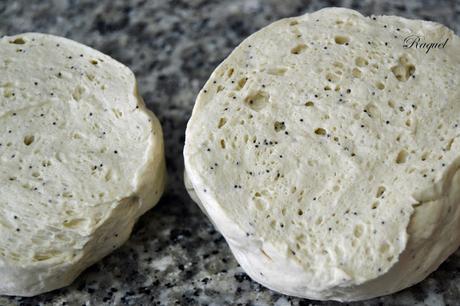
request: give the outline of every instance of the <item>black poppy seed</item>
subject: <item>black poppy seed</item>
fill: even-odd
[[[207,148],[208,153],[210,151],[212,150],[209,148]]]
[[[351,89],[347,89],[346,93],[347,91],[347,93],[351,93]]]
[[[56,125],[56,122],[51,123],[54,125]]]
[[[387,124],[389,124],[391,122],[387,120],[386,123]]]
[[[238,186],[236,185],[234,185],[234,188],[238,188]]]
[[[216,84],[218,82],[214,81],[213,80],[213,84]]]
[[[59,47],[60,45],[61,44],[56,44],[56,47]]]
[[[80,54],[80,57],[83,57],[83,54]]]
[[[400,31],[400,28],[395,29],[398,31]]]
[[[20,232],[20,229],[18,228],[15,230],[18,232]]]
[[[388,46],[388,42],[385,42],[385,46]]]
[[[90,111],[89,116],[92,116],[94,114],[91,112]]]
[[[330,227],[329,226],[328,231],[332,231],[332,228]]]
[[[116,150],[114,150],[114,154],[118,154],[118,151]]]
[[[12,130],[9,130],[8,133],[12,133]]]
[[[387,25],[384,25],[384,28],[387,28]]]
[[[14,219],[18,219],[18,218],[15,214]]]
[[[280,158],[283,158],[283,155],[279,155]]]
[[[314,196],[313,201],[316,201],[318,199],[315,197]]]
[[[368,40],[368,44],[371,45],[371,42],[369,41]]]
[[[422,176],[426,178],[427,176],[427,174],[425,174]]]
[[[16,116],[18,114],[14,113],[13,112],[12,116]]]
[[[258,148],[259,147],[256,143],[255,147]]]
[[[207,90],[204,90],[204,93],[207,93]]]
[[[325,45],[324,49],[327,50],[327,47]]]
[[[361,124],[361,128],[364,128],[366,126],[362,125]]]
[[[444,163],[442,163],[442,167],[445,167],[447,165]]]
[[[300,122],[303,122],[303,119],[300,119]]]
[[[285,131],[285,135],[288,135],[290,133],[287,131]]]
[[[376,19],[376,17],[371,17],[373,18],[371,19],[375,21]]]

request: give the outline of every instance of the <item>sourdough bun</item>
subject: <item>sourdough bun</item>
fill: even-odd
[[[0,210],[0,294],[30,296],[68,285],[87,267],[116,249],[127,240],[137,219],[158,201],[165,184],[165,167],[161,126],[154,114],[147,109],[138,93],[133,73],[125,66],[106,55],[76,42],[60,37],[35,33],[0,38],[0,157],[1,161]]]
[[[394,292],[420,282],[460,246],[460,194],[459,123],[460,113],[459,94],[460,42],[454,33],[440,24],[391,16],[365,17],[351,9],[329,8],[298,17],[277,21],[244,40],[213,73],[199,94],[187,127],[184,154],[188,189],[225,238],[239,263],[254,280],[281,293],[313,299],[346,301],[366,299]],[[404,37],[417,34],[426,42],[447,42],[443,49],[404,48]]]

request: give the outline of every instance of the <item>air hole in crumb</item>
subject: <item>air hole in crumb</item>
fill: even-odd
[[[218,123],[218,127],[219,129],[226,124],[227,121],[226,118],[222,117],[222,119],[221,117]]]
[[[269,97],[268,93],[262,91],[258,91],[258,92],[248,95],[244,100],[247,105],[252,109],[258,111],[266,107],[269,101]]]
[[[9,42],[12,44],[25,44],[25,40],[22,38],[20,37],[15,39]]]
[[[401,164],[406,162],[408,154],[406,150],[401,150],[398,154],[395,161],[396,161],[397,164]]]
[[[380,253],[386,253],[389,249],[389,245],[387,243],[383,243],[380,247],[379,249]]]
[[[301,216],[304,214],[303,210],[299,209],[298,209],[297,213],[300,217]]]
[[[90,63],[94,65],[97,65],[98,63],[98,61],[94,59],[90,60]]]
[[[337,82],[339,79],[340,78],[336,75],[332,73],[327,73],[326,75],[326,79],[330,82]]]
[[[385,85],[381,82],[377,82],[375,85],[375,87],[379,89],[379,90],[383,90],[385,87]]]
[[[384,186],[379,186],[377,190],[376,197],[376,198],[380,198],[384,193],[386,189]]]
[[[368,65],[368,61],[365,58],[361,57],[357,57],[355,60],[355,64],[360,67],[366,66]]]
[[[374,202],[373,204],[372,202],[371,208],[373,209],[377,209],[378,207],[379,202],[378,204],[378,202]]]
[[[276,121],[274,124],[274,130],[277,132],[284,130],[285,130],[285,123],[283,122]]]
[[[426,152],[422,154],[421,159],[422,161],[426,161],[429,155],[429,154],[430,153]]]
[[[34,139],[34,136],[32,135],[27,135],[26,137],[25,135],[23,142],[24,140],[24,144],[28,146],[33,143]]]
[[[398,63],[397,65],[392,67],[391,70],[397,80],[402,81],[407,81],[415,72],[415,66],[409,62],[408,56],[404,55],[399,58]]]
[[[267,70],[267,73],[273,75],[282,76],[286,73],[287,69],[288,68],[280,67],[274,67],[276,68],[271,68]]]
[[[304,44],[300,44],[295,47],[291,49],[291,53],[296,55],[301,53],[308,47]]]
[[[298,21],[296,20],[294,20],[289,23],[290,26],[294,26],[298,24]]]
[[[352,71],[352,76],[358,78],[360,78],[362,74],[360,69],[356,68],[355,67]]]
[[[305,104],[305,106],[309,107],[313,107],[314,105],[315,104],[311,101],[307,101]]]
[[[360,225],[356,225],[354,229],[353,233],[356,238],[360,238],[362,236],[363,232],[363,227]]]
[[[247,82],[248,78],[243,78],[238,81],[236,89],[239,90],[241,90],[243,87],[244,89],[244,87]]]
[[[451,150],[453,144],[455,139],[453,138],[451,139],[450,139],[446,147],[446,150],[449,151]]]
[[[334,40],[336,44],[341,44],[339,45],[345,44],[349,42],[349,38],[345,36],[337,35],[339,36],[335,36]]]
[[[225,149],[225,140],[223,139],[220,140],[220,145],[222,149]]]
[[[234,71],[233,67],[232,69],[231,67],[227,72],[227,77],[229,78],[233,75]]]
[[[322,136],[326,135],[327,132],[326,131],[324,128],[319,128],[315,129],[314,133],[318,135],[321,135]]]

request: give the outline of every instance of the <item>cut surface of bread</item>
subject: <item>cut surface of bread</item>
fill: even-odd
[[[0,39],[0,176],[0,294],[30,296],[68,285],[87,267],[117,248],[127,240],[138,217],[156,204],[163,191],[165,182],[165,169],[162,132],[158,119],[147,109],[138,93],[134,75],[128,68],[110,57],[76,42],[60,37],[37,33],[25,33]]]
[[[458,37],[446,27],[437,23],[386,16],[365,17],[352,9],[328,8],[313,13],[277,21],[244,40],[213,73],[198,96],[186,133],[184,153],[188,190],[224,236],[240,264],[253,279],[270,288],[286,294],[315,299],[348,301],[365,299],[397,291],[421,281],[460,246],[460,207],[459,140],[460,96],[459,91],[460,45]],[[404,48],[406,37],[416,35],[426,42],[445,43],[443,48]]]

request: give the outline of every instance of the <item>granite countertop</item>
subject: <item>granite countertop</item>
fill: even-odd
[[[82,1],[71,0],[33,1],[0,1],[0,36],[29,31],[51,33],[67,37],[96,48],[129,66],[137,75],[140,91],[149,107],[157,114],[163,125],[166,144],[166,155],[169,174],[169,186],[158,206],[141,218],[128,242],[118,250],[87,270],[69,287],[32,298],[0,297],[0,305],[220,305],[339,305],[334,302],[319,302],[287,297],[273,292],[250,280],[236,262],[224,240],[186,193],[182,180],[184,131],[198,91],[216,66],[249,34],[282,17],[293,16],[327,6],[344,6],[356,9],[365,14],[392,14],[441,22],[460,34],[460,2],[454,0],[432,1],[412,0],[407,1],[347,0],[340,1],[260,0],[209,1],[203,0],[142,0],[124,1],[120,0]],[[460,251],[456,252],[441,267],[422,283],[397,294],[351,305],[460,305]]]

